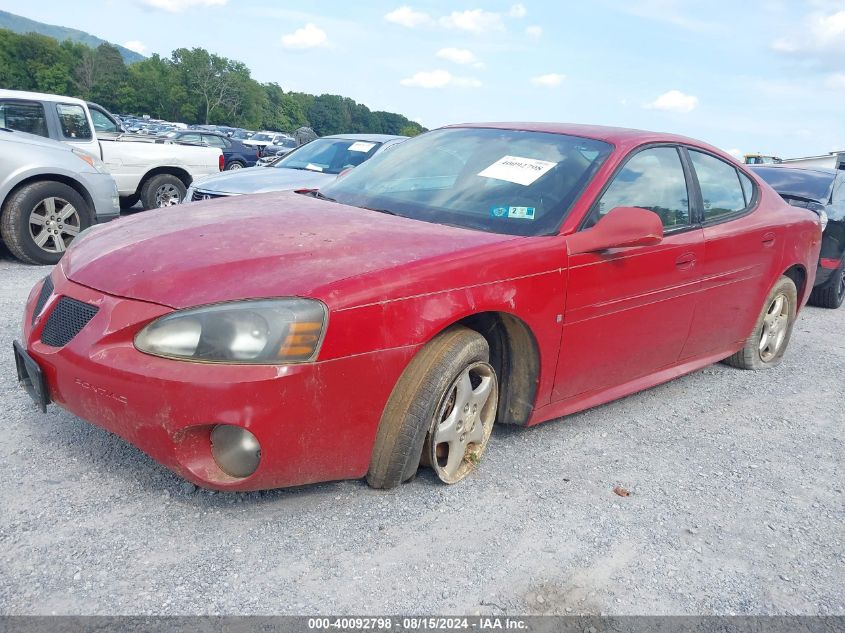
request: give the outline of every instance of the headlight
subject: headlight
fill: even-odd
[[[824,209],[819,211],[819,219],[822,232],[826,230],[828,223],[829,218]]]
[[[164,316],[146,326],[135,338],[135,347],[140,351],[156,356],[201,362],[261,364],[280,364],[313,361],[316,356],[324,334],[327,311],[322,302],[306,299],[290,298],[273,300],[252,300],[219,304],[179,311]]]
[[[87,163],[99,173],[107,175],[110,173],[104,163],[98,158],[84,151],[75,148],[71,150],[77,157]]]

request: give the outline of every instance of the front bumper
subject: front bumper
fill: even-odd
[[[108,174],[89,174],[86,182],[88,190],[92,200],[95,214],[94,223],[101,223],[109,221],[119,217],[120,211],[120,207],[118,191],[114,178]]]
[[[274,488],[365,476],[380,417],[394,384],[414,353],[416,348],[398,348],[329,361],[297,365],[265,366],[206,364],[163,359],[138,352],[133,345],[134,334],[146,324],[171,310],[167,307],[108,295],[68,281],[57,266],[51,275],[54,291],[35,320],[32,316],[42,284],[35,286],[27,303],[24,318],[25,349],[40,366],[52,401],[74,414],[123,438],[192,483],[211,489],[243,491]],[[244,426],[258,438],[262,450],[259,468],[247,478],[234,478],[224,473],[211,458],[210,432],[219,423]],[[62,295],[98,307],[97,313],[68,344],[53,348],[40,340],[46,321]]]

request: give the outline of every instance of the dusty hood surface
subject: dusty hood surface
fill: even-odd
[[[213,192],[236,194],[259,193],[321,187],[327,185],[336,179],[336,174],[326,174],[314,171],[297,169],[268,167],[255,167],[246,169],[228,171],[194,183],[194,187],[198,190]]]
[[[65,274],[73,281],[109,294],[153,302],[176,308],[247,298],[283,296],[318,296],[317,289],[326,290],[343,279],[508,240],[513,237],[422,222],[329,202],[290,192],[252,196],[239,196],[145,212],[106,224],[73,246],[60,261]]]

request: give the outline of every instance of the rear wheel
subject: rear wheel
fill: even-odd
[[[839,266],[825,285],[821,287],[814,288],[809,299],[809,303],[814,306],[832,309],[836,309],[840,307],[845,299],[845,259]]]
[[[498,380],[489,360],[489,348],[485,339],[477,332],[457,325],[435,337],[411,362],[397,383],[384,411],[378,431],[367,478],[369,485],[375,488],[392,488],[414,477],[421,462],[430,465],[441,481],[451,484],[462,480],[476,468],[488,443],[496,415],[498,400]]]
[[[140,198],[142,204],[145,209],[161,208],[178,205],[184,200],[187,189],[183,182],[177,176],[170,174],[159,174],[147,180],[141,188]]]
[[[727,364],[743,369],[765,369],[779,364],[789,343],[797,311],[797,290],[793,281],[787,277],[782,276],[767,296],[753,331],[741,350],[725,360]]]
[[[73,240],[81,231],[90,226],[92,214],[89,206],[78,192],[66,184],[52,181],[31,183],[21,188],[6,201],[0,217],[0,232],[4,241],[13,255],[22,261],[33,264],[56,264]]]

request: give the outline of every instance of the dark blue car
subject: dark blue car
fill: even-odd
[[[220,147],[224,157],[224,170],[232,170],[255,166],[258,156],[257,148],[250,147],[235,139],[229,138],[222,134],[201,130],[174,130],[164,135],[162,139],[191,143],[203,144],[213,147]]]

